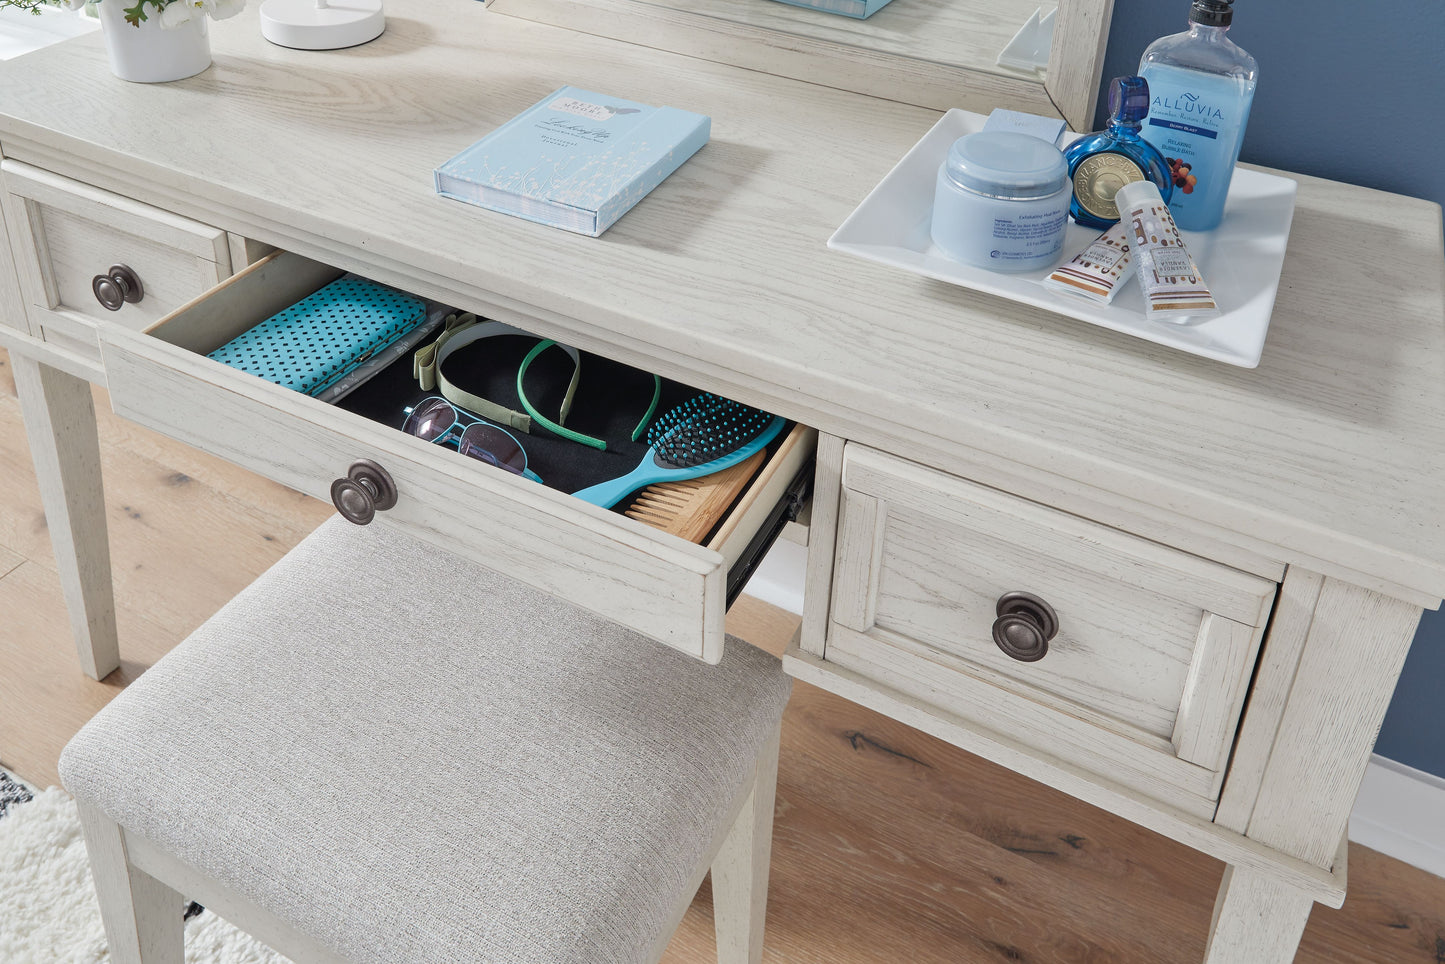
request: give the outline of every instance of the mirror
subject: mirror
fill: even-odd
[[[487,0],[497,12],[930,108],[959,107],[984,112],[998,106],[1064,118],[1073,130],[1091,130],[1113,0],[1059,0],[1045,69],[1037,70],[998,65],[999,53],[1040,8],[1040,0],[891,0],[864,20],[773,0]],[[862,5],[867,0],[799,0],[803,2]]]

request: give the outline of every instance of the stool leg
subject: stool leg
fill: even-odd
[[[761,961],[767,899],[780,734],[776,730],[759,756],[752,789],[711,866],[712,889],[719,964],[757,964]]]
[[[112,964],[183,964],[183,898],[179,893],[129,864],[122,829],[99,811],[77,802],[84,836]]]

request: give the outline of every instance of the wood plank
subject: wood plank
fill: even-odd
[[[54,570],[29,559],[0,580],[0,664],[6,668],[0,675],[0,764],[39,786],[59,784],[56,764],[62,747],[79,728],[159,657],[180,641],[181,636],[156,625],[136,608],[120,605],[116,620],[125,640],[120,669],[98,682],[84,675],[76,662],[74,641],[67,620],[59,580]],[[185,587],[177,587],[178,594],[185,595]]]
[[[26,300],[23,295],[13,259],[5,254],[10,251],[10,239],[11,231],[8,224],[7,204],[0,197],[0,327],[9,327],[21,332],[29,333],[29,321],[25,308]]]
[[[82,804],[77,807],[97,900],[100,907],[110,959],[115,964],[184,964],[183,912],[187,903],[180,893],[135,866],[128,857],[126,835],[119,825],[95,808]]]
[[[230,255],[225,233],[155,207],[139,203],[123,196],[96,189],[83,183],[15,161],[2,161],[0,167],[6,189],[17,196],[92,222],[97,225],[138,238],[152,240],[167,247],[225,266],[229,274]],[[123,251],[115,251],[117,259],[122,260]]]
[[[1046,758],[1004,735],[971,724],[938,708],[936,704],[877,684],[874,680],[832,663],[819,661],[791,648],[785,656],[785,666],[795,677],[826,686],[831,691],[954,744],[976,750],[1013,771],[1062,790],[1076,798],[1193,847],[1218,854],[1232,862],[1264,871],[1311,893],[1317,901],[1337,907],[1344,899],[1343,884],[1322,868],[1280,854],[1244,836],[1226,832],[1197,815],[1162,805],[1064,760]]]
[[[719,964],[760,964],[763,948],[771,859],[780,732],[774,731],[760,754],[754,771],[753,784],[710,867]]]
[[[1304,652],[1287,701],[1249,825],[1249,836],[1320,866],[1330,866],[1338,840],[1345,830],[1368,760],[1421,615],[1417,607],[1326,578],[1316,604]]]
[[[1281,586],[1234,749],[1215,820],[1221,826],[1242,833],[1247,829],[1287,700],[1297,671],[1324,577],[1304,569],[1291,566]]]
[[[1239,623],[1213,613],[1206,613],[1200,627],[1199,638],[1186,680],[1171,740],[1179,757],[1211,770],[1221,770],[1242,709],[1264,628]]]
[[[887,519],[887,505],[874,496],[845,488],[842,493],[833,576],[833,591],[830,609],[831,619],[836,623],[859,632],[865,632],[872,628],[877,603],[879,574],[884,530]]]
[[[1295,959],[1297,949],[1311,911],[1312,903],[1309,897],[1267,876],[1240,867],[1227,867],[1216,900],[1209,941],[1206,948],[1205,964],[1291,964]]]
[[[120,610],[129,605],[157,625],[182,636],[199,624],[197,609],[207,616],[334,511],[330,506],[162,437],[112,414],[105,391],[94,389],[101,442],[101,469],[107,488],[105,518],[112,542],[112,576]],[[0,461],[13,468],[14,497],[0,502],[0,543],[54,572],[56,567],[15,400],[0,397]]]
[[[1096,774],[1096,782],[1112,788],[1126,787],[1170,807],[1205,819],[1214,812],[1214,802],[1208,795],[1215,781],[1213,772],[1176,758],[1169,740],[1062,698],[1049,699],[1049,694],[883,630],[864,635],[835,624],[829,636],[829,662],[861,679],[875,681],[889,698],[903,694],[921,713],[935,708],[940,719],[947,721],[956,743],[997,762],[1012,761],[1026,747],[1037,759],[1024,772],[1052,786],[1070,789],[1081,774]]]
[[[1046,116],[1061,116],[1036,74],[997,66],[995,59],[1003,44],[983,63],[959,63],[957,51],[968,41],[949,43],[948,32],[927,21],[920,28],[934,27],[932,40],[951,53],[938,59],[916,49],[929,46],[907,35],[907,30],[891,30],[910,55],[902,57],[878,44],[859,44],[837,36],[838,30],[818,29],[814,24],[840,18],[816,16],[780,30],[762,27],[734,13],[724,17],[710,16],[707,7],[727,12],[730,6],[721,0],[678,6],[595,0],[491,0],[490,6],[503,13],[700,58],[911,104],[940,109],[959,107],[986,112],[998,105]],[[937,4],[930,9],[934,21],[953,4]],[[1059,56],[1067,56],[1074,46],[1059,44]],[[888,21],[908,9],[896,6]],[[1096,7],[1100,0],[1075,0]],[[1022,27],[1027,11],[1013,27]],[[1091,122],[1076,115],[1075,124]],[[1093,86],[1097,87],[1097,61]]]
[[[29,445],[50,532],[81,669],[95,680],[105,677],[119,666],[118,644],[98,440],[89,383],[67,373],[38,364],[32,358],[16,356],[12,362]]]
[[[659,533],[642,524],[505,473],[479,469],[476,463],[383,426],[185,352],[151,337],[118,331],[107,333],[104,352],[113,401],[122,415],[216,455],[225,457],[316,498],[328,498],[330,483],[358,458],[370,458],[385,466],[396,482],[401,499],[372,524],[404,526],[417,537],[563,597],[711,663],[721,658],[725,569],[720,555]]]
[[[831,615],[832,578],[841,496],[841,476],[845,442],[836,436],[820,433],[816,458],[813,495],[810,513],[808,551],[805,573],[804,598],[809,601],[805,608],[799,645],[803,650],[819,657],[824,655],[827,623]]]
[[[1045,88],[1074,131],[1092,130],[1100,79],[1113,11],[1113,0],[1105,0],[1100,3],[1061,2],[1056,9],[1053,28],[1054,41],[1049,55]]]
[[[846,491],[870,494],[890,505],[912,509],[927,516],[1076,567],[1083,568],[1120,583],[1163,595],[1253,626],[1262,622],[1274,597],[1274,582],[1168,547],[1121,533],[1113,528],[855,444],[847,449],[843,483]]]

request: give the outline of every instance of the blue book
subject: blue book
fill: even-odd
[[[669,107],[652,107],[567,86],[559,89],[435,170],[436,193],[511,215],[595,237],[602,233],[708,141],[710,134],[710,117]]]

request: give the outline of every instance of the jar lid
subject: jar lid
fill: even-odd
[[[1049,196],[1062,189],[1067,183],[1067,164],[1061,151],[1043,139],[1028,134],[999,131],[985,131],[962,136],[951,147],[944,167],[949,179],[964,189],[989,196],[1010,199],[1027,199]]]

